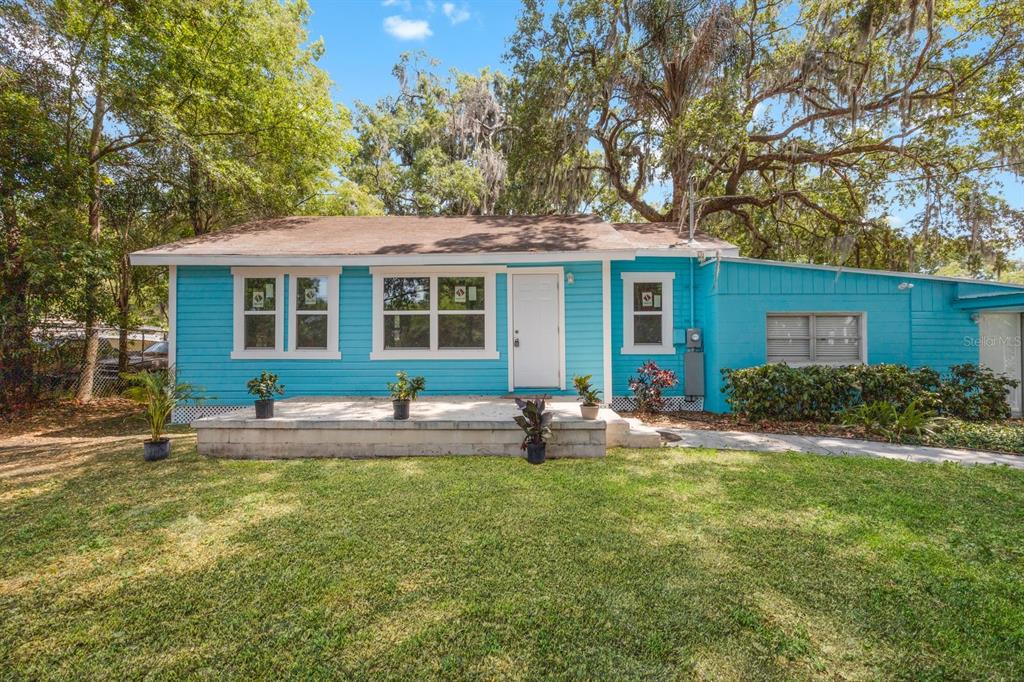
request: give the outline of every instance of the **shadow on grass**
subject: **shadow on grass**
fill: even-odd
[[[501,458],[442,458],[363,461],[242,462],[204,459],[182,449],[168,461],[148,466],[128,445],[104,454],[92,451],[81,467],[50,472],[59,483],[2,508],[0,665],[27,675],[62,669],[70,674],[267,676],[510,677],[886,677],[906,675],[1009,676],[1020,664],[1019,643],[995,633],[1015,618],[998,604],[1017,594],[1010,531],[996,527],[1019,518],[1022,476],[871,461],[730,453],[616,452],[603,461],[554,461],[540,468]],[[974,537],[989,548],[966,547]]]

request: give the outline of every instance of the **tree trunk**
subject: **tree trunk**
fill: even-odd
[[[115,303],[117,307],[119,326],[118,361],[119,374],[127,373],[129,356],[128,347],[128,338],[130,315],[131,269],[128,253],[122,253],[119,263],[118,291]]]
[[[100,76],[95,86],[95,104],[93,112],[89,149],[89,162],[90,198],[88,207],[89,229],[89,243],[94,248],[98,246],[101,233],[101,210],[99,152],[103,130],[106,106],[103,87],[105,72],[105,66],[100,69]],[[76,398],[81,401],[86,402],[92,400],[99,345],[98,331],[96,325],[98,314],[98,293],[99,283],[91,267],[86,279],[85,306],[85,335],[86,343],[82,371]]]

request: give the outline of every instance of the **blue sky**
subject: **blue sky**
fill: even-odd
[[[310,39],[323,38],[326,52],[320,63],[334,81],[334,98],[351,108],[356,99],[370,103],[397,90],[397,84],[390,71],[403,52],[423,51],[440,62],[439,68],[444,72],[453,67],[465,72],[476,73],[486,67],[508,71],[501,58],[506,49],[506,38],[514,31],[520,7],[519,0],[479,0],[463,2],[452,0],[309,0],[313,11],[308,27]],[[1005,172],[1000,178],[1004,183],[1004,194],[1012,205],[1024,207],[1024,184]],[[912,217],[919,207],[907,209],[893,209],[893,216],[898,225]],[[1018,258],[1024,258],[1023,246],[1013,254]]]
[[[398,89],[390,70],[402,53],[424,50],[433,58],[440,60],[442,69],[457,68],[474,74],[484,67],[501,68],[506,38],[513,31],[520,6],[519,0],[494,0],[470,2],[438,0],[311,0],[312,14],[308,29],[311,38],[323,37],[326,53],[320,64],[331,76],[335,83],[334,97],[349,106],[356,100],[372,102]]]

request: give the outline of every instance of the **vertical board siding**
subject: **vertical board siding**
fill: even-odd
[[[833,271],[754,263],[722,262],[717,288],[712,281],[708,287],[713,314],[712,327],[706,331],[708,344],[713,350],[707,357],[707,384],[706,409],[717,412],[729,410],[721,390],[721,369],[750,367],[766,362],[766,315],[770,312],[823,312],[832,311],[864,313],[867,318],[867,359],[870,364],[892,363],[931,367],[943,373],[953,364],[978,361],[978,329],[967,311],[955,309],[952,304],[961,285],[955,282],[921,279],[886,273],[872,274],[844,272],[838,275]],[[901,290],[897,287],[904,281],[912,283],[913,288]],[[713,264],[701,269],[713,271]]]
[[[178,371],[181,379],[205,387],[212,403],[243,404],[250,400],[245,388],[246,381],[264,369],[278,374],[289,396],[352,395],[387,395],[386,385],[400,369],[427,377],[427,395],[505,395],[508,387],[508,340],[507,277],[503,274],[496,275],[496,347],[500,356],[494,360],[369,360],[372,344],[372,277],[368,267],[344,267],[339,282],[339,343],[342,359],[306,359],[230,360],[233,343],[233,281],[229,267],[179,266],[177,291]],[[571,393],[573,373],[592,373],[596,385],[603,391],[602,350],[601,263],[564,263],[565,271],[574,273],[575,283],[565,288],[567,391]],[[287,349],[290,283],[286,277],[284,303],[285,345]]]

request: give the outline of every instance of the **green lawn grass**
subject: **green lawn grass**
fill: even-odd
[[[682,450],[613,451],[603,460],[553,461],[536,468],[516,459],[482,458],[252,462],[200,459],[182,434],[170,461],[144,464],[138,443],[99,446],[69,461],[45,451],[0,478],[0,676],[25,678],[231,677],[560,678],[1017,678],[1024,674],[1024,472],[845,458]]]

